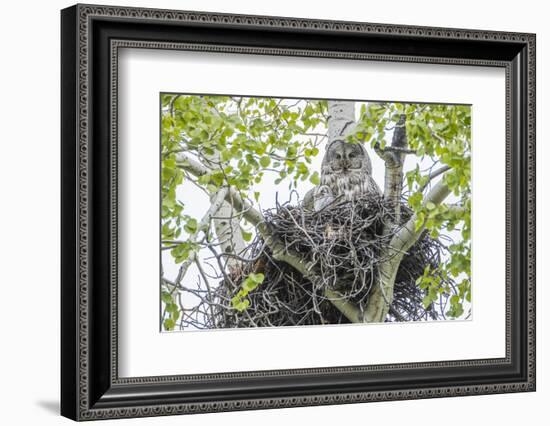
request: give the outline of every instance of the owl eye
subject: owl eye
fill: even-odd
[[[353,152],[349,154],[348,157],[349,159],[353,159],[357,157],[356,153]]]
[[[340,154],[338,152],[336,155],[336,159],[339,160],[342,158]]]

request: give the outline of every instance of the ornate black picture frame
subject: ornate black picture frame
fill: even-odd
[[[61,12],[62,88],[62,185],[62,267],[61,300],[62,339],[61,414],[75,420],[85,420],[376,401],[528,391],[535,391],[535,35],[517,33],[220,14],[88,5],[76,5]],[[506,354],[505,358],[404,364],[265,371],[178,376],[119,378],[117,360],[117,190],[117,48],[126,47],[154,49],[174,49],[367,60],[501,67],[506,71],[506,192]]]

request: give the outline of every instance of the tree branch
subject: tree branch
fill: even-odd
[[[382,160],[386,161],[390,161],[394,158],[392,154],[396,153],[407,154],[416,154],[417,151],[409,148],[393,146],[387,146],[383,148],[381,146],[378,142],[374,146],[375,151]]]
[[[377,153],[385,160],[385,171],[384,198],[390,202],[394,211],[393,224],[400,224],[401,200],[403,181],[403,170],[404,158],[408,151],[408,143],[406,129],[406,115],[402,113],[396,125],[393,134],[391,146],[384,149],[377,147]]]
[[[417,215],[414,214],[400,230],[394,235],[386,252],[381,254],[388,259],[381,263],[379,269],[379,279],[377,285],[373,290],[369,298],[366,309],[365,315],[367,322],[383,322],[390,310],[394,295],[394,289],[395,279],[399,266],[404,255],[419,238],[425,228],[424,222],[418,230],[416,226]],[[431,190],[424,199],[424,205],[430,202],[438,205],[450,194],[450,190],[441,179]]]
[[[462,206],[454,205],[450,205],[452,206],[448,206],[449,211],[456,215],[463,214],[467,212],[467,211],[466,207]]]
[[[417,214],[414,214],[407,222],[394,236],[390,244],[393,249],[402,253],[406,252],[418,239],[425,228],[425,223],[418,230],[416,227]],[[425,206],[429,201],[436,205],[440,204],[452,192],[442,180],[434,186],[426,196],[423,203]]]
[[[221,207],[226,196],[228,192],[226,188],[222,188],[213,196],[212,201],[210,207],[199,223],[195,232],[189,236],[189,240],[196,242],[199,233],[207,228],[209,224],[211,219],[217,212]],[[180,267],[176,280],[176,284],[179,284],[187,272],[190,266],[196,259],[195,252],[191,252],[189,257]]]
[[[233,205],[234,209],[243,216],[246,220],[255,225],[257,225],[263,222],[263,216],[260,212],[253,208],[251,204],[241,198],[237,191],[232,188],[229,188],[225,197],[225,200]],[[178,153],[176,156],[176,162],[178,166],[197,177],[205,175],[209,173],[209,169],[197,161],[189,157],[182,153]]]
[[[352,303],[339,293],[337,291],[327,288],[326,288],[324,292],[325,297],[350,321],[353,323],[359,323],[366,322],[362,311],[353,303]]]
[[[428,177],[428,181],[418,189],[418,191],[423,192],[429,184],[433,179],[449,170],[450,170],[451,166],[445,165],[438,169],[433,172],[430,173]]]
[[[413,149],[405,148],[407,147],[391,146],[387,146],[381,151],[385,152],[407,154],[416,154],[417,151]]]
[[[236,211],[244,217],[247,221],[256,226],[258,230],[274,254],[278,256],[280,260],[284,261],[292,266],[304,275],[308,274],[300,258],[295,259],[292,255],[282,252],[277,242],[273,240],[267,227],[264,221],[263,215],[248,202],[242,199],[240,195],[232,188],[228,188],[224,199],[231,203]],[[198,177],[207,174],[209,171],[205,166],[183,154],[177,154],[176,161],[178,166]]]

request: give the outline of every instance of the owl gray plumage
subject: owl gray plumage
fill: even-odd
[[[319,211],[336,200],[341,201],[351,201],[361,196],[367,195],[380,196],[381,192],[378,186],[372,177],[372,166],[369,156],[362,145],[349,143],[342,140],[334,140],[327,148],[322,163],[320,185],[314,188],[310,196],[313,200],[313,210]]]

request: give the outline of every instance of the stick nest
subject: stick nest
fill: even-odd
[[[250,259],[227,274],[223,282],[214,291],[212,297],[214,309],[204,309],[203,312],[211,312],[208,322],[210,328],[282,326],[294,326],[350,323],[347,319],[323,293],[327,287],[338,292],[342,298],[353,303],[362,310],[366,307],[378,275],[380,262],[387,261],[381,256],[400,227],[384,234],[387,221],[392,219],[393,210],[383,198],[369,196],[349,202],[336,203],[318,212],[311,211],[300,205],[278,204],[275,208],[264,212],[265,222],[273,238],[283,244],[287,251],[299,254],[315,273],[316,279],[307,278],[288,264],[274,258],[273,253],[259,234],[247,249],[246,258]],[[422,301],[425,293],[415,282],[422,275],[426,267],[437,268],[443,257],[445,245],[424,232],[418,241],[404,256],[400,264],[395,282],[394,295],[386,321],[413,321],[442,319],[444,299],[425,308]],[[237,311],[230,300],[238,293],[242,282],[250,273],[264,273],[264,281],[247,296],[251,304],[242,312]],[[404,201],[401,206],[401,224],[413,214]]]

